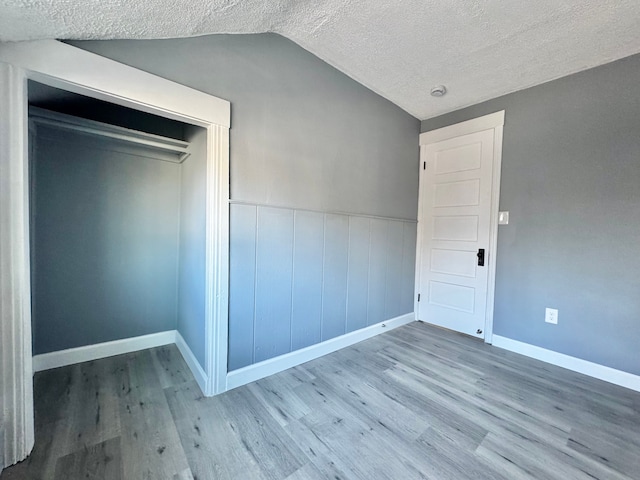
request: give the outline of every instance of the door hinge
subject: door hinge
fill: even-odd
[[[418,296],[417,301],[420,302],[420,297],[421,297],[419,292]]]

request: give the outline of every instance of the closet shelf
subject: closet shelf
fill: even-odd
[[[184,141],[104,123],[73,116],[36,107],[29,106],[29,118],[37,125],[45,125],[49,127],[70,131],[90,136],[103,137],[126,143],[142,146],[170,155],[166,159],[175,163],[182,163],[190,154],[188,150],[189,142]]]

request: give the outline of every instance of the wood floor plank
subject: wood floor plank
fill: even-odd
[[[376,478],[429,478],[422,474],[420,461],[415,458],[408,460],[403,453],[404,448],[408,439],[399,440],[390,427],[364,413],[358,404],[350,405],[342,401],[340,397],[336,396],[322,379],[318,378],[305,389],[302,385],[296,389],[301,397],[316,406],[310,414],[301,419],[302,423],[327,447],[334,459],[339,459],[342,468],[349,468],[356,472],[356,478],[368,478],[372,476]]]
[[[175,475],[174,474],[173,480],[195,480],[193,475],[191,471],[191,469],[185,469],[185,470]]]
[[[312,433],[323,441],[329,448],[331,457],[350,467],[356,474],[356,478],[366,478],[389,479],[401,478],[406,479],[422,479],[427,478],[415,466],[404,463],[403,458],[395,455],[393,451],[388,449],[388,445],[372,427],[366,427],[353,416],[347,417],[341,409],[334,410],[327,405],[326,410],[322,410],[304,417],[301,421]]]
[[[38,392],[34,397],[34,402],[35,420],[36,428],[41,427],[46,424],[66,419],[68,415],[68,405],[71,400],[72,393],[75,389],[75,383],[79,378],[80,363],[66,367],[57,368],[42,372],[37,372],[34,376],[34,392]]]
[[[120,415],[117,388],[120,378],[123,373],[123,358],[113,358],[102,361],[95,361],[82,363],[77,370],[79,377],[76,381],[77,388],[70,390],[75,393],[66,407],[68,411],[66,417],[66,435],[64,440],[64,453],[72,453],[86,446],[92,446],[120,435]]]
[[[269,479],[279,479],[292,473],[304,465],[308,460],[295,442],[290,438],[276,420],[268,414],[249,389],[236,389],[219,396],[217,399],[227,415],[232,419],[229,424],[245,448],[256,461],[265,477]]]
[[[567,444],[572,450],[586,455],[600,464],[605,465],[625,474],[631,478],[640,478],[640,445],[634,441],[629,441],[628,438],[621,438],[620,436],[596,430],[587,431],[580,428],[572,429],[570,437]]]
[[[511,468],[515,464],[531,478],[543,480],[554,480],[560,478],[564,479],[579,480],[597,479],[602,480],[630,480],[624,474],[612,469],[594,468],[592,464],[583,461],[580,457],[573,454],[567,449],[559,449],[522,434],[516,435],[504,432],[500,435],[490,433],[479,448],[477,453],[481,456],[486,455],[488,450],[505,461],[502,462],[503,467]]]
[[[360,377],[353,375],[350,370],[341,368],[338,362],[333,363],[327,358],[325,364],[333,366],[330,381],[324,379],[316,379],[313,384],[322,386],[329,395],[339,398],[355,412],[369,423],[378,425],[396,435],[400,441],[412,440],[416,439],[431,425],[423,415],[418,415],[400,403],[386,396],[375,388],[362,381]]]
[[[56,464],[60,454],[57,449],[60,444],[56,442],[55,427],[57,422],[52,422],[38,428],[36,435],[36,441],[33,450],[27,459],[17,464],[4,469],[0,475],[0,479],[5,480],[54,480]]]
[[[390,399],[394,403],[399,403],[433,426],[442,431],[447,431],[449,436],[468,448],[475,448],[484,438],[488,431],[465,417],[457,414],[449,402],[438,403],[418,391],[408,388],[401,382],[396,382],[386,374],[389,370],[376,374],[367,374],[359,369],[354,371],[360,375],[364,383],[374,388]]]
[[[290,475],[284,480],[325,480],[331,477],[328,477],[319,470],[314,464],[310,462],[305,465]],[[333,479],[338,478],[345,478],[343,477],[338,477],[334,475]]]
[[[399,479],[459,480],[582,479],[625,480],[640,478],[640,395],[635,392],[484,344],[473,338],[415,322],[259,381],[212,398],[204,397],[174,345],[38,373],[35,377],[36,443],[32,455],[25,461],[2,471],[1,480],[50,480],[82,478],[197,480],[314,480],[322,478],[345,480]]]
[[[193,380],[184,384],[165,389],[165,394],[193,475],[199,480],[219,479],[226,480],[245,478],[260,480],[266,479],[257,462],[244,446],[232,426],[233,419],[221,406],[217,398],[204,398],[196,382]]]
[[[83,479],[102,480],[119,480],[123,479],[122,463],[120,447],[120,438],[118,437],[90,446],[86,446],[80,450],[65,456],[58,459],[55,472],[55,480]]]
[[[453,389],[435,379],[422,374],[408,367],[399,365],[385,374],[412,389],[421,392],[426,396],[442,406],[449,406],[456,415],[460,415],[488,431],[494,431],[500,429],[509,429],[512,425],[527,429],[532,434],[559,445],[564,444],[569,434],[568,427],[554,423],[547,423],[532,416],[523,408],[519,409],[504,405],[498,405],[484,400],[478,391],[467,391],[464,387]]]
[[[255,396],[260,401],[262,405],[281,426],[283,426],[293,419],[299,419],[310,412],[309,407],[303,402],[292,392],[291,385],[280,375],[275,375],[246,386]]]
[[[175,475],[185,470],[189,467],[175,424],[154,367],[151,352],[147,350],[130,355],[128,359],[128,385],[121,386],[120,407],[123,469],[125,479],[157,480],[166,479],[172,480]]]
[[[14,478],[23,478],[49,480],[54,479],[58,459],[82,449],[104,441],[119,435],[119,417],[117,405],[117,396],[114,392],[116,379],[110,360],[90,362],[38,373],[34,379],[35,397],[37,441],[31,456],[15,468],[23,474],[15,474]]]
[[[301,449],[307,456],[316,469],[324,475],[324,478],[341,479],[355,479],[360,478],[354,469],[350,462],[346,462],[336,456],[330,448],[325,440],[321,438],[301,421],[295,420],[288,423],[284,428],[292,439],[299,445]]]
[[[463,478],[478,480],[513,480],[494,469],[475,455],[473,451],[460,448],[458,443],[434,428],[430,428],[416,441],[417,445],[412,445],[404,451],[405,455],[413,455],[408,458],[425,457],[429,459],[423,469],[431,473],[436,478],[444,480],[449,479],[453,480]]]
[[[190,380],[191,376],[187,365],[176,346],[174,345],[164,345],[166,346],[157,347],[150,350],[153,361],[160,384],[163,389],[171,386],[180,384]]]

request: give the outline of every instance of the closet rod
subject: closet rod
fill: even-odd
[[[73,116],[36,107],[29,106],[29,117],[37,124],[45,125],[55,128],[77,132],[83,134],[104,137],[147,147],[177,156],[177,163],[182,163],[189,155],[188,151],[189,143],[184,141],[117,126]]]

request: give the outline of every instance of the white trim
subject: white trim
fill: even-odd
[[[0,73],[3,87],[0,91],[0,202],[2,228],[0,232],[0,285],[2,289],[2,335],[0,349],[3,355],[0,377],[5,418],[0,419],[5,423],[4,464],[9,465],[25,458],[33,446],[33,401],[31,389],[31,343],[28,197],[27,80],[30,79],[58,88],[206,128],[208,137],[207,162],[208,187],[206,209],[207,277],[205,332],[206,371],[208,378],[207,396],[221,391],[227,371],[228,287],[228,208],[230,103],[218,98],[54,40],[0,44]]]
[[[95,344],[52,352],[33,356],[33,371],[36,372],[108,357],[171,344],[176,343],[176,331],[173,330],[151,334]]]
[[[415,313],[406,314],[323,342],[270,359],[230,372],[227,376],[227,389],[232,389],[299,365],[336,351],[401,326],[415,321]]]
[[[420,145],[425,145],[438,142],[463,135],[470,134],[490,129],[499,127],[504,125],[505,110],[497,112],[473,119],[420,134]]]
[[[196,90],[83,50],[54,40],[40,40],[40,41],[4,43],[0,46],[0,62],[12,64],[30,72],[29,78],[47,85],[155,114],[180,121],[188,121],[202,127],[214,124],[230,128],[230,103],[226,101]],[[167,94],[167,86],[171,82],[172,94]]]
[[[640,392],[640,376],[560,353],[529,344],[497,335],[493,335],[493,346],[520,354],[554,365],[617,385],[636,391]]]
[[[208,128],[207,143],[207,153],[206,226],[205,294],[205,368],[208,373],[208,378],[204,394],[210,396],[226,391],[226,377],[228,370],[228,318],[229,284],[229,144],[229,129],[221,126],[212,125]]]
[[[492,343],[495,294],[495,285],[497,261],[498,241],[498,230],[499,224],[498,220],[499,210],[500,188],[502,155],[503,133],[503,126],[497,126],[494,130],[494,153],[492,177],[492,187],[489,240],[489,249],[487,258],[488,268],[487,291],[485,321],[484,337],[485,343]],[[504,120],[504,111],[502,111],[502,117]]]
[[[421,320],[418,318],[419,306],[419,300],[421,280],[422,250],[423,237],[420,219],[424,216],[423,208],[425,189],[422,187],[423,183],[423,176],[425,172],[423,165],[426,160],[426,150],[420,146],[419,161],[419,188],[417,221],[417,225],[416,229],[417,233],[416,244],[416,257],[414,293],[414,306],[415,320]]]
[[[207,381],[207,375],[183,337],[176,329],[168,331],[85,346],[43,354],[33,356],[33,371],[36,372],[109,357],[172,344],[176,345],[202,391],[205,392]]]
[[[29,232],[28,198],[29,194],[28,155],[27,86],[24,70],[17,67],[0,63],[0,154],[0,426],[0,449],[0,466],[8,466],[24,459],[32,450],[34,443],[33,387],[32,381]]]
[[[175,331],[175,343],[192,373],[202,392],[205,393],[207,382],[207,377],[206,373],[200,364],[182,336],[179,331]]]

